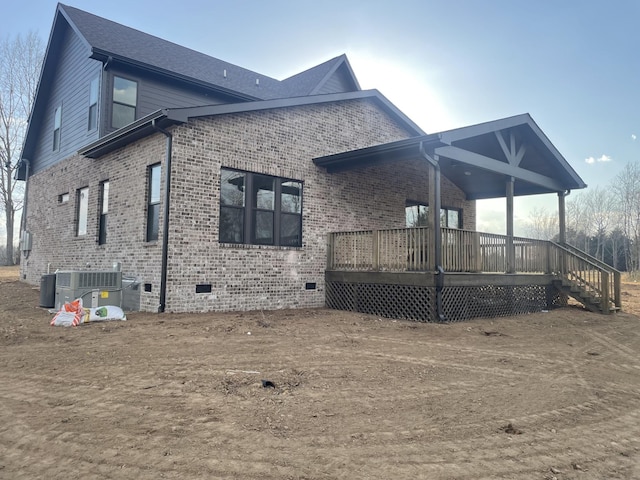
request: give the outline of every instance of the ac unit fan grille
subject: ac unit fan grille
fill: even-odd
[[[82,272],[79,274],[78,285],[79,288],[120,288],[118,272]]]
[[[56,274],[56,285],[59,287],[70,287],[71,285],[71,273],[69,272],[60,272]]]

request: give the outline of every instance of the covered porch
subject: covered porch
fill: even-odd
[[[315,163],[331,174],[381,164],[421,159],[429,168],[427,219],[422,227],[330,232],[327,238],[326,299],[328,307],[424,321],[456,321],[481,316],[498,316],[532,312],[564,305],[570,295],[592,310],[607,314],[620,308],[620,273],[565,242],[565,196],[573,189],[585,188],[585,184],[530,117],[526,114],[482,124],[314,159]],[[506,235],[500,235],[478,232],[473,229],[444,228],[442,224],[440,186],[442,174],[462,191],[467,199],[506,198]],[[558,243],[514,236],[514,196],[557,193],[559,222]]]

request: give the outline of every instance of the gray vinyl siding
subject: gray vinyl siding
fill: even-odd
[[[106,81],[106,102],[103,109],[105,113],[101,119],[104,132],[109,132],[114,130],[111,125],[113,81],[115,76],[137,81],[137,93],[136,120],[160,109],[169,108],[211,105],[226,103],[222,96],[212,94],[203,90],[198,91],[192,87],[181,86],[175,82],[169,83],[151,75],[141,74],[131,70],[112,67],[109,71]]]
[[[340,93],[346,92],[353,91],[352,81],[350,78],[342,68],[340,68],[329,78],[318,92],[319,94]]]
[[[88,122],[90,83],[92,79],[101,74],[101,63],[89,58],[90,51],[80,40],[72,29],[66,26],[62,42],[61,55],[51,79],[46,105],[40,118],[39,133],[34,155],[31,160],[34,173],[44,169],[63,159],[76,153],[78,149],[98,138],[98,130],[88,132]],[[54,112],[58,106],[62,106],[62,113],[60,135],[60,147],[58,151],[53,151]]]

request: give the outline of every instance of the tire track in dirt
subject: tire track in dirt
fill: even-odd
[[[443,351],[456,353],[465,352],[475,357],[487,355],[502,358],[502,357],[545,364],[546,368],[550,365],[573,367],[575,362],[569,358],[551,358],[547,356],[541,356],[538,354],[530,354],[514,351],[518,347],[511,345],[505,345],[505,350],[498,350],[479,347],[468,347],[451,344],[423,341],[403,340],[394,338],[386,339],[384,337],[366,336],[362,340],[373,340],[385,344],[398,344],[410,347],[417,345],[423,346],[431,349],[435,347],[441,348]],[[624,364],[620,366],[629,370],[636,370],[640,371],[640,358],[632,349],[628,349],[629,353],[625,354],[625,358],[631,358],[637,362],[632,365]],[[579,348],[585,353],[590,350],[589,345],[586,345]]]
[[[436,366],[449,368],[453,370],[474,371],[498,377],[510,378],[511,379],[521,377],[524,372],[507,368],[482,366],[475,363],[461,363],[456,361],[446,360],[438,360],[433,358],[423,359],[402,355],[389,354],[378,351],[367,350],[359,348],[357,353],[372,358],[384,359],[392,361],[424,366]],[[570,379],[569,373],[552,375],[548,373],[548,369],[540,369],[543,371],[535,372],[528,372],[528,375],[532,375],[541,378],[549,378],[553,377],[556,380]],[[337,354],[341,353],[340,350],[327,346],[317,347],[328,353]]]
[[[618,342],[603,334],[598,333],[593,331],[584,332],[595,341],[605,347],[617,353],[628,360],[630,360],[637,363],[639,354],[638,350],[634,350],[631,348]]]

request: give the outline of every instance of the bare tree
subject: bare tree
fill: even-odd
[[[527,236],[538,239],[549,240],[553,238],[558,233],[558,220],[555,213],[550,213],[545,207],[534,207],[530,212],[525,229]]]
[[[4,214],[6,239],[6,252],[5,263],[10,265],[14,263],[14,226],[17,212],[22,208],[22,185],[15,180],[16,171],[19,167],[22,146],[29,116],[35,97],[44,50],[42,40],[32,32],[23,37],[19,35],[12,39],[7,38],[0,41],[0,205]]]
[[[624,170],[617,175],[614,181],[613,187],[619,204],[618,209],[622,218],[621,221],[624,234],[626,238],[625,253],[625,257],[627,269],[631,271],[637,271],[640,267],[640,164],[634,162],[630,162],[625,166]]]
[[[588,229],[589,222],[588,213],[584,203],[584,193],[578,193],[568,200],[566,206],[567,242],[587,252],[589,251],[588,238],[589,240]]]
[[[615,212],[614,198],[609,188],[604,188],[597,186],[586,191],[584,195],[585,206],[588,212],[590,231],[586,230],[596,239],[596,244],[595,257],[604,262],[605,243],[611,226],[614,222]]]

